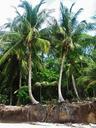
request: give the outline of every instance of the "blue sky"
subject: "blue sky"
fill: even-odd
[[[73,10],[74,10],[75,13],[76,11],[77,10],[82,7],[83,9],[84,7],[84,12],[83,10],[82,14],[79,19],[81,20],[85,19],[90,21],[90,17],[95,14],[96,14],[96,0],[46,0],[47,3],[44,5],[46,8],[51,8],[55,9],[55,11],[54,16],[58,18],[59,13],[58,9],[59,11],[59,5],[60,1],[63,1],[64,5],[68,6],[69,8],[73,2],[77,2],[76,3]],[[5,24],[3,23],[7,22],[7,19],[9,18],[13,19],[11,18],[15,16],[15,12],[13,8],[11,7],[13,6],[17,6],[20,2],[20,0],[2,0],[0,3],[0,25]],[[28,1],[35,5],[39,0],[26,0]]]

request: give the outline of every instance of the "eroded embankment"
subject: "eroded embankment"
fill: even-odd
[[[62,123],[68,122],[79,123],[96,123],[96,102],[91,102],[89,103],[64,103],[53,105],[55,104],[47,105],[43,105],[39,104],[37,105],[19,106],[10,106],[0,105],[0,122],[38,122],[45,122]]]

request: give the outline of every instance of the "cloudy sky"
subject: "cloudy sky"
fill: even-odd
[[[89,17],[90,17],[95,14],[96,14],[96,0],[46,0],[47,3],[46,3],[45,7],[47,8],[51,8],[55,9],[55,14],[54,12],[55,17],[59,18],[58,17],[58,13],[59,15],[58,9],[59,11],[59,5],[60,1],[63,1],[64,5],[68,6],[69,8],[73,2],[77,2],[76,3],[73,10],[74,10],[74,12],[80,8],[82,8],[80,7],[84,8],[84,13],[83,11],[81,17],[80,15],[80,20],[84,20],[85,19],[90,20]],[[13,8],[11,7],[14,6],[18,6],[18,5],[20,2],[20,0],[2,0],[0,3],[0,25],[4,24],[4,23],[8,21],[6,20],[15,16],[15,12]],[[26,0],[28,1],[35,5],[39,0]]]

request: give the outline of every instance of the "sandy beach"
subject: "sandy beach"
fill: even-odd
[[[72,123],[64,124],[59,124],[45,123],[38,123],[40,122],[36,123],[32,122],[33,123],[0,123],[0,128],[96,128],[96,124],[91,124],[87,125],[83,124],[70,124]]]

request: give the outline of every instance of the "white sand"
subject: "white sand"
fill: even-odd
[[[96,124],[91,124],[87,125],[81,124],[70,124],[72,123],[66,124],[59,124],[45,123],[41,123],[37,122],[39,123],[0,123],[0,128],[96,128]]]

